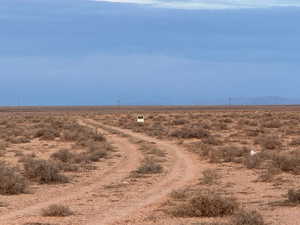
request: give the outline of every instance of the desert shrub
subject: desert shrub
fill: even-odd
[[[97,151],[93,152],[92,152],[88,154],[87,159],[93,162],[97,162],[98,161],[102,158],[105,158],[107,156],[107,152],[102,150]]]
[[[104,158],[108,156],[108,151],[112,150],[111,149],[110,146],[106,144],[101,144],[93,143],[91,144],[90,144],[88,148],[87,159],[94,162],[98,161],[102,158]]]
[[[207,169],[203,171],[202,174],[203,175],[202,180],[204,184],[208,184],[210,185],[216,183],[217,180],[219,176],[218,175],[217,171],[214,169]]]
[[[271,162],[265,171],[263,171],[263,172],[259,177],[259,181],[266,182],[270,182],[275,178],[273,177],[281,172],[282,171],[278,168],[274,167],[274,166]]]
[[[180,138],[186,138],[184,139],[193,138],[206,138],[210,136],[210,135],[209,131],[201,127],[185,127],[177,129],[170,133],[170,136]]]
[[[173,120],[172,123],[174,125],[182,125],[186,123],[187,123],[187,121],[183,119],[175,119],[177,120]]]
[[[205,138],[202,139],[204,140],[202,140],[204,144],[215,145],[220,145],[221,143],[222,142],[215,137],[213,136],[209,136]]]
[[[68,216],[73,215],[73,212],[69,209],[71,208],[61,205],[54,204],[42,210],[42,215],[48,217],[64,217]]]
[[[186,190],[175,190],[170,193],[170,197],[175,200],[183,200],[187,198],[187,195]]]
[[[215,148],[214,148],[210,150],[208,154],[209,162],[212,163],[221,163],[223,159],[223,155],[222,151],[219,150],[221,149]]]
[[[44,223],[34,222],[31,222],[23,224],[24,225],[58,225],[56,224]]]
[[[266,121],[262,123],[262,126],[266,128],[280,128],[282,125],[280,121],[276,120],[268,120],[270,121]]]
[[[260,134],[262,133],[260,129],[247,129],[246,132],[247,135],[251,137],[256,137]]]
[[[223,122],[216,122],[218,123],[214,123],[213,126],[216,130],[228,130],[229,128],[227,124]]]
[[[248,149],[244,147],[231,146],[227,146],[220,149],[221,154],[222,152],[222,157],[225,163],[226,162],[235,162],[237,159],[242,157],[250,152],[249,149]]]
[[[51,158],[58,160],[59,160],[65,163],[70,162],[72,162],[74,159],[74,154],[72,153],[67,149],[62,149],[57,152],[53,153],[51,156]]]
[[[76,126],[77,128],[73,130],[68,130],[64,131],[63,136],[64,140],[69,141],[76,141],[84,146],[87,141],[98,141],[100,142],[105,140],[105,139],[102,135],[92,131],[91,129],[83,127],[81,127],[78,125],[79,127]]]
[[[231,220],[231,224],[234,225],[265,225],[265,223],[263,217],[256,211],[247,211],[241,210],[243,211],[240,211],[235,214],[234,215]]]
[[[161,173],[163,171],[163,167],[152,158],[150,157],[144,160],[142,164],[136,171],[136,173],[143,174],[150,174]]]
[[[218,222],[200,222],[198,223],[193,223],[193,225],[228,225],[230,224]]]
[[[297,190],[291,189],[288,191],[288,201],[292,203],[300,204],[300,189]]]
[[[37,180],[38,182],[42,184],[53,183],[65,183],[69,181],[67,177],[61,174],[60,175],[60,170],[57,164],[53,163],[53,162],[40,159],[35,159],[29,158],[25,160],[24,164],[25,176],[31,179]]]
[[[14,194],[18,194],[23,193],[25,192],[27,188],[27,184],[23,176],[18,173],[15,169],[8,166],[5,163],[1,162],[0,163],[0,194],[10,194],[8,195]]]
[[[278,154],[274,154],[272,157],[273,162],[274,166],[280,169],[285,172],[291,172],[296,174],[300,174],[300,156],[295,154],[295,155],[287,153],[282,153]]]
[[[251,156],[252,155],[248,155],[247,157],[245,157],[244,161],[244,165],[249,169],[251,169],[258,168],[260,165],[262,161],[262,159],[261,159],[259,154],[258,154]]]
[[[291,146],[300,146],[300,138],[296,138],[298,139],[293,139],[290,143]]]
[[[209,192],[200,192],[195,194],[191,199],[184,203],[178,205],[171,210],[171,214],[178,217],[220,217],[230,215],[232,215],[238,207],[237,203],[234,199],[221,196],[221,195],[215,192],[207,191]]]
[[[46,127],[48,128],[42,128],[36,131],[35,135],[34,136],[35,138],[39,138],[43,140],[53,140],[58,137],[60,137],[60,132],[57,130],[51,127]]]
[[[258,137],[255,141],[256,144],[260,144],[263,148],[272,150],[275,149],[279,148],[281,145],[281,141],[280,143],[279,137],[273,136],[262,136]]]

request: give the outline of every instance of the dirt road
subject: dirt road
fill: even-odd
[[[104,171],[100,172],[87,183],[81,184],[75,184],[71,187],[67,188],[63,191],[57,189],[57,192],[51,193],[44,193],[44,197],[34,203],[26,204],[20,209],[10,209],[9,213],[0,216],[0,225],[24,224],[29,222],[50,223],[64,225],[87,225],[132,224],[123,221],[129,221],[133,218],[144,218],[150,208],[152,209],[165,200],[168,194],[173,191],[196,182],[199,175],[199,164],[195,158],[189,153],[184,151],[179,147],[171,142],[159,140],[140,134],[118,128],[112,128],[114,129],[135,138],[150,142],[155,142],[158,147],[167,153],[164,173],[153,178],[153,180],[143,179],[136,181],[130,178],[130,173],[138,168],[143,158],[143,156],[137,144],[130,143],[129,139],[115,134],[108,134],[103,128],[111,129],[111,127],[105,126],[94,121],[90,120],[81,120],[80,124],[93,127],[100,132],[105,132],[107,140],[113,144],[119,151],[120,157],[113,166]],[[76,212],[73,216],[64,218],[41,217],[41,209],[42,209],[52,204],[62,204],[67,205]]]
[[[170,166],[167,173],[161,180],[149,188],[147,191],[137,195],[130,199],[109,209],[105,214],[94,217],[86,224],[91,225],[104,225],[113,224],[125,218],[127,219],[131,217],[143,217],[145,212],[144,209],[148,206],[164,201],[168,194],[175,190],[196,182],[199,175],[199,164],[193,155],[187,152],[183,151],[183,149],[176,145],[168,141],[164,141],[141,134],[135,133],[124,129],[113,127],[113,129],[137,139],[149,142],[156,143],[157,146],[169,154]],[[102,127],[112,129],[112,127],[101,124]],[[90,124],[98,124],[94,121],[89,120]],[[120,223],[124,225],[124,221]]]

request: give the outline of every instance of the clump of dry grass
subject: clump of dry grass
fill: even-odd
[[[46,217],[64,217],[69,216],[74,214],[72,210],[68,207],[62,205],[54,204],[42,210],[42,215]]]
[[[139,174],[152,174],[161,173],[163,171],[163,167],[158,163],[157,162],[153,157],[148,157],[143,160],[142,164],[135,172]]]
[[[45,127],[47,128],[42,128],[36,131],[35,135],[33,136],[36,138],[40,138],[42,140],[54,140],[56,138],[60,137],[60,132],[54,128],[52,127]]]
[[[262,126],[266,128],[279,128],[283,125],[282,124],[279,120],[275,120],[276,119],[272,120],[269,120],[262,123]]]
[[[288,201],[292,203],[300,204],[300,189],[296,190],[294,189],[290,189],[288,192]]]
[[[59,160],[65,163],[72,162],[74,159],[74,154],[72,153],[67,149],[62,149],[56,152],[51,155],[51,158],[58,160]]]
[[[238,161],[242,157],[248,154],[249,154],[250,150],[244,147],[232,146],[227,146],[222,148],[218,151],[221,151],[224,162],[234,162]]]
[[[216,183],[219,177],[218,173],[217,173],[216,169],[207,169],[202,172],[203,177],[202,178],[202,182],[205,184],[211,185]]]
[[[204,144],[213,145],[218,145],[222,144],[222,141],[217,138],[214,136],[209,136],[205,138],[204,137],[202,141]]]
[[[99,161],[102,158],[104,158],[108,156],[108,151],[111,151],[111,147],[110,146],[106,144],[101,144],[93,143],[89,145],[88,150],[86,155],[87,159],[93,162]]]
[[[256,154],[258,155],[248,155],[248,156],[244,158],[244,165],[249,169],[251,169],[258,168],[262,162],[262,160],[260,156],[261,155]]]
[[[235,214],[234,215],[230,222],[231,222],[232,225],[265,225],[265,223],[263,217],[256,211],[249,211],[241,210],[243,211],[239,211]]]
[[[24,164],[25,176],[29,178],[37,181],[42,184],[55,183],[66,183],[70,180],[65,176],[61,174],[60,175],[60,170],[57,165],[53,162],[40,159],[35,159],[29,158],[24,161]]]
[[[300,138],[296,138],[298,139],[293,139],[290,143],[291,146],[300,146]]]
[[[295,174],[300,174],[300,154],[298,153],[279,153],[273,155],[272,158],[274,166],[285,172],[291,172]]]
[[[57,224],[43,223],[35,222],[32,222],[23,224],[24,225],[57,225]]]
[[[205,129],[200,126],[195,126],[193,127],[184,127],[177,129],[170,133],[170,136],[173,137],[188,139],[189,138],[208,138],[210,135],[209,131]]]
[[[234,199],[221,196],[219,193],[214,192],[210,191],[204,192],[198,192],[193,195],[193,197],[186,202],[177,205],[169,211],[173,216],[180,217],[220,217],[224,216],[231,215],[238,209],[238,204]]]
[[[10,167],[5,164],[6,163],[0,162],[0,194],[6,194],[10,195],[15,194],[25,193],[25,192],[27,188],[27,183],[22,175],[19,174],[16,169]]]
[[[273,136],[259,136],[255,141],[256,144],[260,144],[262,147],[262,148],[271,150],[276,149],[278,149],[282,145],[280,141],[279,137]]]

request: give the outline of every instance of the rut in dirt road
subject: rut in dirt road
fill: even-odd
[[[131,144],[124,138],[120,138],[114,135],[109,137],[109,141],[113,142],[113,145],[118,148],[120,152],[123,155],[118,163],[108,170],[101,174],[99,174],[99,177],[93,177],[93,183],[85,185],[78,186],[73,188],[67,192],[60,196],[56,196],[45,201],[34,204],[29,205],[29,206],[19,210],[13,210],[9,213],[5,215],[0,216],[0,225],[19,224],[24,221],[30,216],[34,217],[40,215],[42,209],[47,207],[52,204],[63,204],[67,203],[71,206],[73,202],[77,202],[75,204],[81,201],[85,201],[89,193],[96,193],[99,189],[99,188],[110,184],[114,182],[118,182],[126,177],[134,170],[139,166],[142,158],[142,154]],[[102,132],[99,128],[98,130]]]
[[[141,140],[149,142],[156,142],[157,147],[168,153],[171,157],[172,162],[167,175],[159,182],[155,184],[146,191],[135,198],[120,202],[116,206],[109,209],[104,213],[91,218],[86,224],[89,225],[107,225],[116,223],[124,219],[128,219],[143,215],[142,210],[149,205],[159,203],[165,200],[168,194],[175,190],[179,189],[196,182],[199,175],[199,163],[193,155],[185,151],[180,147],[168,141],[164,141],[141,134],[138,134],[131,131],[115,127],[104,125],[93,120],[86,120],[89,124],[93,124],[109,130],[113,129],[122,133]]]

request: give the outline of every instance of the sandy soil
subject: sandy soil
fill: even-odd
[[[143,218],[147,215],[146,211],[150,208],[156,207],[156,205],[166,200],[168,194],[172,191],[194,183],[197,178],[198,172],[198,163],[192,155],[184,151],[172,143],[161,141],[146,136],[125,131],[128,134],[145,141],[154,142],[167,153],[164,173],[141,179],[132,178],[130,174],[133,170],[137,169],[143,157],[137,144],[130,143],[128,139],[114,134],[111,135],[106,132],[105,136],[119,151],[119,155],[108,162],[104,162],[100,169],[95,171],[90,174],[85,174],[88,178],[79,179],[75,182],[71,184],[61,185],[54,185],[46,189],[42,189],[32,195],[28,195],[13,197],[1,197],[1,202],[14,202],[17,204],[12,204],[6,209],[0,211],[0,224],[6,225],[21,224],[32,222],[75,225],[84,224],[97,225],[106,224],[127,224],[124,219],[129,221],[130,218]],[[73,216],[62,218],[41,217],[41,209],[42,209],[52,204],[63,204],[69,206],[75,213]],[[101,132],[105,132],[101,129],[97,128]]]

